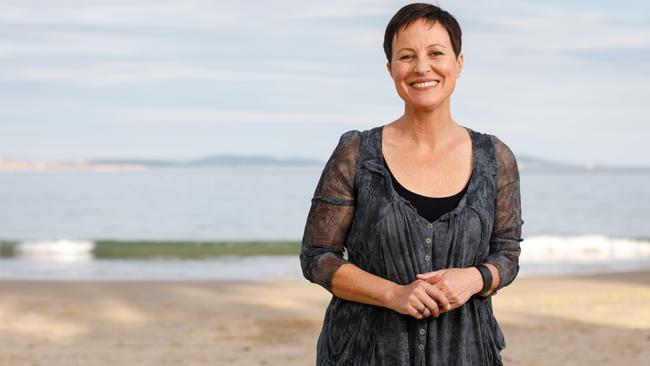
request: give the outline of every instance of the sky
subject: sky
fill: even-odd
[[[0,0],[0,157],[36,160],[75,160],[105,158],[190,159],[216,154],[267,155],[279,158],[305,158],[326,160],[343,132],[354,129],[363,130],[388,123],[403,114],[403,101],[398,97],[386,68],[382,45],[385,26],[396,11],[408,1],[218,1],[190,0],[122,1],[68,0],[62,1]],[[435,3],[456,16],[463,30],[464,69],[452,98],[452,117],[464,126],[500,137],[518,156],[531,156],[558,162],[622,165],[650,165],[650,2],[644,1],[442,1]]]

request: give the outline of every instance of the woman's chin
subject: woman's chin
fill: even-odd
[[[436,110],[443,102],[435,98],[435,100],[413,100],[405,102],[409,108],[409,109],[422,112],[428,112]]]

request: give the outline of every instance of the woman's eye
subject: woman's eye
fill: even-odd
[[[411,55],[405,55],[400,58],[402,60],[406,60],[411,59],[415,56]]]
[[[443,53],[438,51],[434,51],[430,53],[430,54],[434,56],[443,55]]]

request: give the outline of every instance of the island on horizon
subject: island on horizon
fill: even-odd
[[[223,155],[213,155],[201,158],[188,160],[149,159],[127,158],[109,158],[82,160],[38,161],[16,158],[0,158],[0,171],[89,171],[104,172],[127,171],[143,171],[151,169],[177,167],[189,168],[198,167],[251,166],[322,166],[325,162],[320,160],[301,158],[282,159],[263,155],[250,156],[221,154]],[[641,171],[650,170],[650,166],[630,166],[605,164],[588,161],[581,164],[556,162],[529,156],[521,156],[516,158],[520,170],[614,170],[618,171],[627,170]]]

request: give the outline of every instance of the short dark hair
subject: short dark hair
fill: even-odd
[[[425,19],[434,23],[438,22],[445,28],[449,35],[453,50],[457,58],[461,51],[462,41],[462,32],[459,23],[451,14],[437,6],[425,3],[412,3],[401,8],[392,18],[388,24],[385,33],[383,46],[388,62],[391,63],[392,51],[392,41],[402,27],[406,27],[418,19]]]

